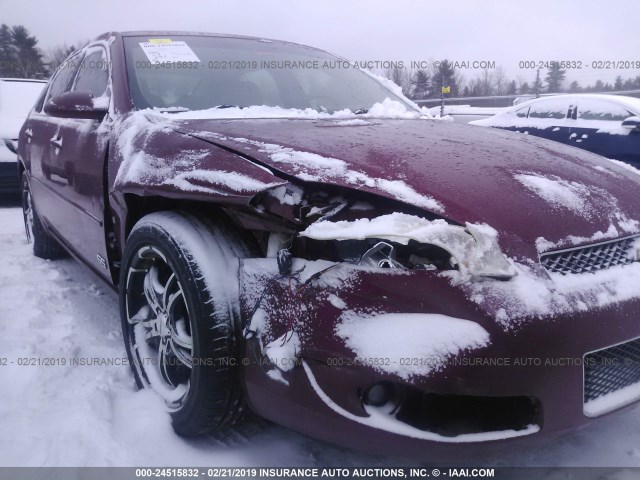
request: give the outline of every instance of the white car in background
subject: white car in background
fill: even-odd
[[[473,125],[487,126],[509,130],[541,137],[567,144],[599,154],[608,158],[626,162],[637,167],[640,165],[640,99],[626,96],[599,94],[568,94],[539,98],[516,105],[490,118],[469,122]]]
[[[17,165],[17,141],[19,132],[29,112],[46,85],[46,81],[8,78],[0,78],[0,197],[17,196],[19,191],[19,185]]]

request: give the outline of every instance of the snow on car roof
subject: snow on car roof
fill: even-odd
[[[541,102],[552,102],[555,100],[559,100],[574,99],[578,101],[582,99],[587,100],[602,100],[615,103],[629,109],[633,110],[633,113],[640,114],[640,98],[611,94],[597,94],[568,94],[556,95],[548,97],[543,97],[530,100],[510,107],[509,111],[517,110],[523,107]]]

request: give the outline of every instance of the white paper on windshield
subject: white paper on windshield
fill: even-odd
[[[172,41],[168,39],[151,39],[147,42],[140,42],[139,44],[143,50],[149,61],[155,64],[183,62],[200,62],[200,60],[189,46],[183,41]]]

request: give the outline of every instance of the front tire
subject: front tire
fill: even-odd
[[[120,282],[120,308],[125,345],[137,384],[142,388],[151,388],[163,397],[171,415],[174,431],[185,436],[194,436],[222,429],[236,423],[243,411],[244,405],[239,376],[240,333],[238,323],[238,258],[247,255],[247,251],[228,229],[223,229],[195,216],[179,212],[158,212],[146,216],[135,225],[128,239],[123,258]]]

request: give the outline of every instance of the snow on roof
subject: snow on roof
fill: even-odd
[[[560,100],[564,101],[572,99],[576,101],[585,100],[601,100],[615,103],[629,109],[634,113],[640,115],[640,98],[611,94],[563,94],[546,97],[542,97],[526,101],[513,106],[508,109],[509,112],[516,110],[528,105],[532,105],[543,102],[547,102],[551,103]]]

